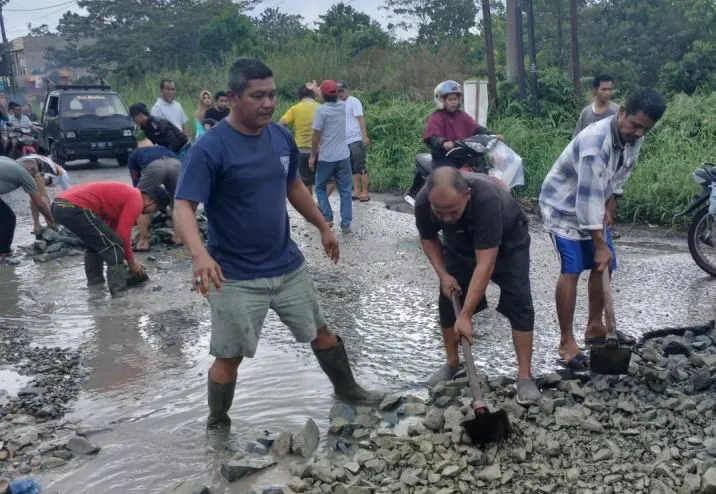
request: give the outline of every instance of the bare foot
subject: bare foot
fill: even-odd
[[[570,361],[581,352],[575,340],[572,338],[571,340],[565,343],[560,343],[559,354],[566,362]]]
[[[150,248],[148,240],[141,240],[137,242],[136,251],[139,252],[145,252],[150,250]]]
[[[178,246],[182,246],[183,244],[183,242],[181,238],[176,235],[173,235],[172,240],[173,245]]]
[[[34,224],[32,232],[33,234],[37,234],[41,230],[41,226],[38,222],[38,224]]]
[[[606,336],[607,330],[606,326],[603,324],[599,324],[595,325],[591,325],[585,329],[584,338],[587,339],[592,339],[603,338]]]

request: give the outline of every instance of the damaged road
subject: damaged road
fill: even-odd
[[[68,401],[71,409],[61,420],[75,427],[106,429],[90,438],[101,450],[90,459],[73,457],[66,465],[39,473],[44,488],[62,493],[126,492],[136,488],[160,492],[181,480],[204,483],[214,492],[242,493],[269,485],[285,484],[293,478],[286,461],[229,484],[221,474],[221,467],[234,457],[208,457],[202,441],[206,414],[206,373],[211,360],[208,354],[208,304],[191,291],[190,262],[181,249],[159,247],[139,256],[151,280],[122,299],[112,301],[106,291],[86,288],[81,256],[69,256],[39,264],[21,256],[19,265],[0,267],[0,327],[22,328],[32,344],[79,352],[86,377],[78,377],[79,396]],[[396,202],[398,197],[374,195],[370,203],[355,203],[353,236],[339,236],[342,255],[340,265],[333,266],[325,259],[316,231],[292,212],[292,235],[306,255],[329,324],[346,340],[358,379],[369,386],[428,400],[424,382],[442,361],[443,351],[437,323],[437,280],[420,249],[412,216],[388,210],[384,202]],[[634,335],[660,328],[702,324],[714,318],[716,283],[703,275],[690,258],[683,234],[667,234],[661,230],[621,225],[622,238],[616,242],[620,264],[613,283],[619,329]],[[270,433],[300,430],[309,418],[315,421],[323,439],[319,452],[332,447],[324,440],[330,425],[331,385],[320,370],[308,346],[298,345],[273,314],[268,317],[256,358],[242,362],[233,412],[235,448],[243,451],[267,429]],[[534,367],[540,375],[554,370],[558,337],[553,295],[559,264],[548,237],[536,222],[532,227],[532,277],[536,316]],[[512,376],[515,370],[514,353],[506,338],[509,324],[494,312],[498,290],[491,286],[487,293],[492,307],[477,317],[474,353],[478,367],[490,376]],[[11,194],[5,197],[19,216],[15,246],[34,244],[26,196]],[[95,180],[130,180],[125,170],[111,167],[76,171],[69,167],[73,183]],[[586,279],[580,283],[575,332],[581,340],[581,325],[586,322]],[[500,480],[508,469],[518,478],[527,471],[508,455],[500,459]],[[521,420],[537,433],[546,427],[529,418],[530,408]],[[670,470],[683,486],[682,464]],[[481,480],[495,492],[503,492],[495,480]],[[580,468],[595,461],[586,451]],[[17,364],[3,361],[1,366],[18,371]],[[593,410],[584,416],[603,423]]]

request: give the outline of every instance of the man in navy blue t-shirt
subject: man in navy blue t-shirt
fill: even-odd
[[[328,257],[336,263],[339,258],[339,243],[298,175],[299,151],[289,131],[270,121],[276,107],[276,90],[271,69],[256,59],[241,58],[230,68],[228,96],[232,104],[230,114],[193,146],[185,158],[177,189],[174,217],[175,225],[192,257],[194,282],[196,289],[210,300],[212,325],[210,354],[216,358],[209,372],[208,387],[209,416],[206,431],[215,446],[228,438],[231,423],[228,413],[233,399],[238,367],[244,357],[254,357],[264,320],[269,308],[273,309],[299,342],[309,342],[322,368],[332,382],[337,398],[352,402],[375,403],[382,399],[383,393],[365,390],[354,380],[342,339],[329,330],[318,303],[315,288],[304,263],[303,255],[291,238],[286,200],[321,232],[321,240]],[[208,219],[208,246],[203,245],[194,212],[199,203],[204,203]]]

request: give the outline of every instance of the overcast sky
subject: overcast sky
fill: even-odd
[[[46,24],[53,30],[56,28],[58,21],[65,11],[81,12],[75,1],[67,0],[11,0],[3,9],[6,32],[9,40],[28,34],[27,24],[31,23],[35,26]],[[319,15],[323,14],[329,7],[339,0],[305,0],[298,2],[291,0],[269,0],[263,2],[252,15],[257,14],[268,7],[278,7],[283,11],[293,14],[301,14],[308,23],[317,21]],[[388,23],[387,13],[377,8],[383,4],[383,0],[346,0],[345,3],[349,4],[356,9],[364,12],[384,24]]]

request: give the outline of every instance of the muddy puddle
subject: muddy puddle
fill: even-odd
[[[39,477],[44,489],[62,494],[160,492],[186,478],[206,483],[217,493],[242,493],[251,488],[283,483],[288,475],[282,464],[246,482],[227,485],[218,474],[223,456],[207,452],[203,439],[206,412],[206,374],[211,361],[208,354],[209,320],[208,303],[190,291],[190,265],[182,251],[158,251],[141,257],[152,280],[121,299],[112,300],[104,290],[86,288],[81,257],[72,257],[40,265],[24,259],[19,267],[0,267],[0,326],[24,326],[38,345],[80,347],[89,373],[80,396],[66,420],[81,421],[84,427],[110,428],[90,438],[103,449],[92,460],[76,459],[61,469],[44,473]],[[356,205],[353,236],[340,238],[342,249],[341,263],[334,267],[324,258],[316,232],[292,212],[293,235],[306,255],[329,324],[343,336],[359,381],[394,392],[422,394],[431,371],[442,362],[443,351],[437,325],[437,281],[419,247],[412,216],[387,210],[380,201]],[[256,357],[242,363],[232,412],[234,441],[238,450],[265,432],[296,431],[310,417],[325,431],[332,402],[330,382],[321,372],[309,347],[293,342],[291,334],[270,313]],[[636,334],[654,328],[703,323],[714,316],[715,285],[703,276],[684,250],[642,251],[636,239],[625,251],[621,269],[615,277],[617,312],[621,329]],[[548,237],[538,230],[533,236],[533,292],[537,317],[534,364],[536,372],[552,370],[558,338],[553,296],[558,265]],[[495,313],[498,289],[489,287],[490,309],[477,317],[478,338],[474,352],[479,367],[491,374],[511,374],[516,370],[507,322]],[[28,218],[20,215],[16,246],[32,242]],[[578,329],[586,317],[586,282],[581,283],[577,312]],[[12,376],[0,370],[0,387],[11,386]]]

